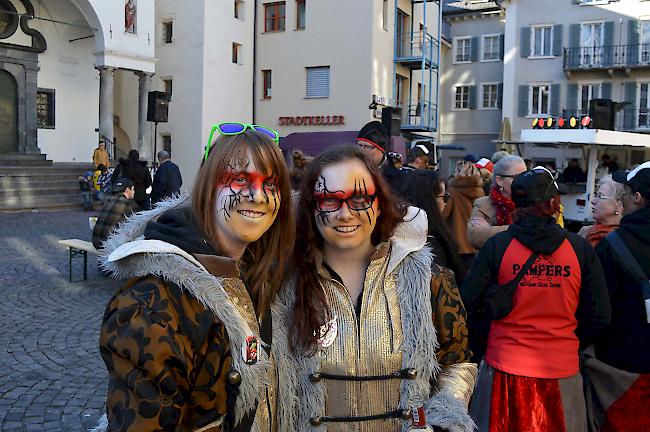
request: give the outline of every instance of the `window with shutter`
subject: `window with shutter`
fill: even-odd
[[[553,30],[553,26],[544,25],[542,26],[533,26],[531,30],[531,46],[530,51],[532,57],[549,57],[553,55],[552,46]]]
[[[454,39],[454,63],[467,63],[471,61],[471,37],[459,37]]]
[[[481,101],[481,109],[498,109],[498,83],[482,83],[481,86],[481,95],[480,93]]]
[[[529,107],[528,114],[532,116],[546,116],[550,114],[550,90],[549,85],[546,84],[542,85],[533,85],[529,86]]]
[[[454,110],[468,110],[470,107],[470,85],[458,85],[454,87]]]
[[[600,98],[601,94],[601,83],[588,83],[586,84],[580,84],[578,87],[578,104],[579,114],[584,115],[589,113],[589,104],[592,99]]]
[[[322,67],[310,67],[306,68],[306,98],[328,98],[330,94],[330,66],[324,66]]]
[[[484,62],[493,61],[497,61],[501,59],[501,52],[500,54],[501,46],[501,35],[496,34],[492,35],[482,35],[482,46],[481,61]]]

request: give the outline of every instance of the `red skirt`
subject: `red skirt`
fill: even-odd
[[[497,370],[482,361],[476,387],[470,408],[470,413],[477,425],[479,432],[587,432],[587,419],[581,374],[561,379],[550,379],[527,377],[510,374]]]

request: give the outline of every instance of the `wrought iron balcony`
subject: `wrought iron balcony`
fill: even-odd
[[[633,45],[618,45],[564,48],[564,60],[563,67],[565,71],[605,70],[610,69],[645,68],[650,69],[650,44],[635,44]]]
[[[428,33],[420,32],[397,34],[395,44],[395,53],[394,58],[397,63],[403,64],[413,69],[422,69],[423,64],[425,68],[437,68],[439,64],[439,60],[438,56],[439,52],[438,46],[439,42]]]
[[[411,100],[401,105],[402,111],[401,129],[404,131],[419,132],[435,132],[437,129],[437,105],[423,101]]]

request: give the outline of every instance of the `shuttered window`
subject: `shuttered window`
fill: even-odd
[[[310,67],[306,68],[306,98],[328,98],[330,93],[330,66],[324,66],[322,67]]]

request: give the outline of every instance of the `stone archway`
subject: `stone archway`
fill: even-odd
[[[4,70],[0,69],[0,153],[14,153],[18,151],[18,85],[12,74]]]

